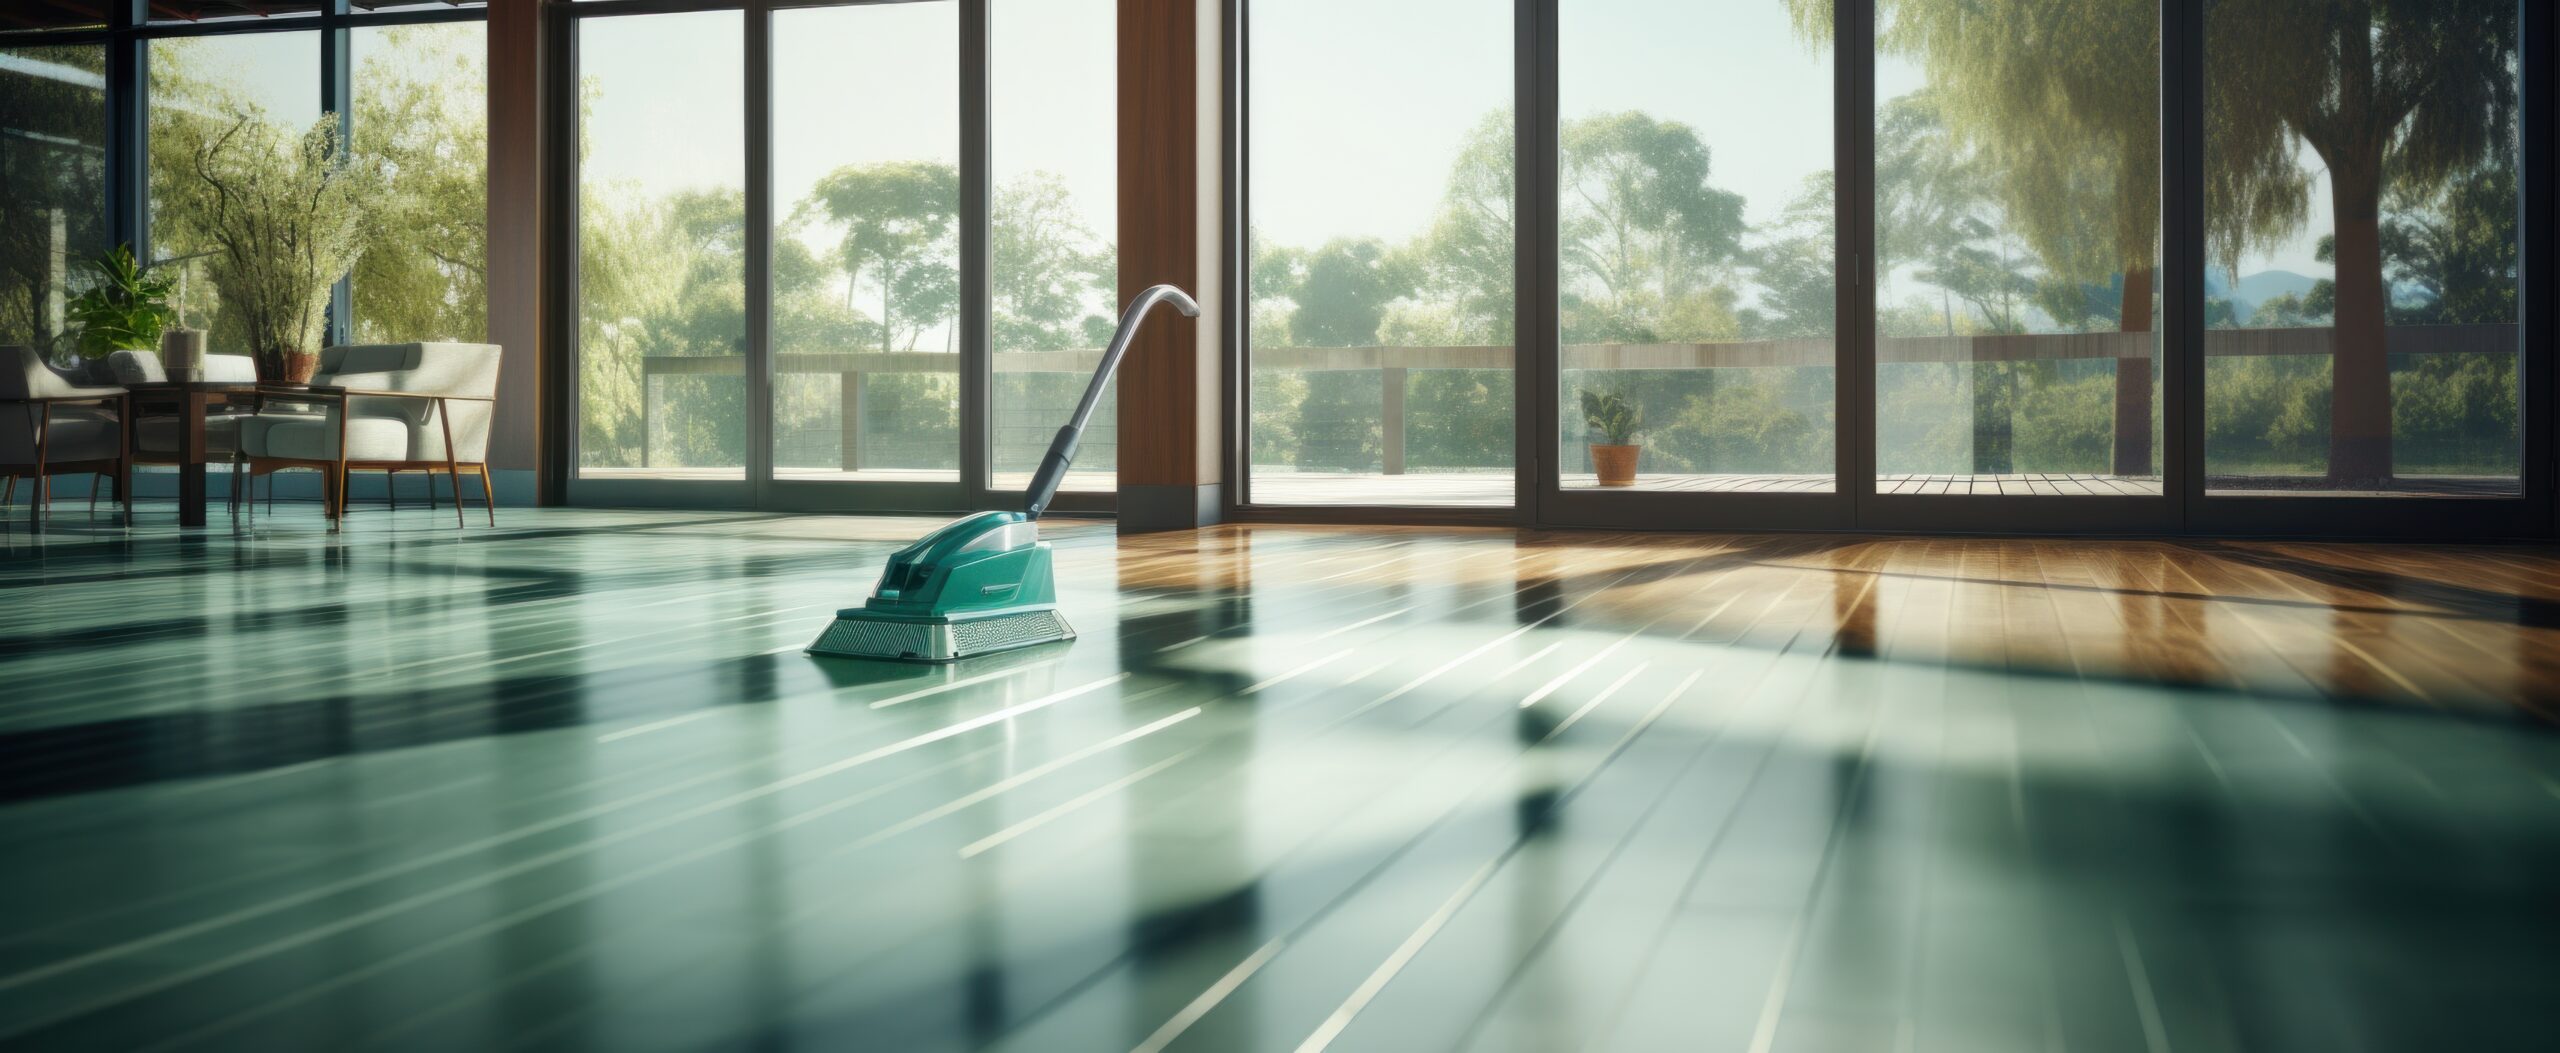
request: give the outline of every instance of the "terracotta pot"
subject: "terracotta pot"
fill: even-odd
[[[1613,445],[1591,444],[1588,451],[1600,485],[1614,487],[1632,485],[1635,479],[1637,462],[1642,449],[1641,445]]]
[[[316,371],[318,356],[308,352],[269,352],[255,355],[255,363],[260,383],[299,385],[307,384]]]

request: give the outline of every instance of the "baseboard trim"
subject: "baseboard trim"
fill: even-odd
[[[1198,529],[1220,522],[1223,505],[1222,487],[1215,483],[1192,485],[1133,485],[1124,483],[1118,490],[1117,531],[1123,535]]]
[[[270,475],[257,491],[263,499],[271,482],[275,500],[317,503],[321,498],[321,474],[314,471],[285,470]],[[527,469],[491,469],[498,507],[528,507],[535,503],[535,472]],[[135,469],[134,494],[144,500],[173,500],[179,491],[176,469],[164,466],[140,466]],[[391,478],[379,472],[353,474],[348,498],[353,502],[388,501]],[[53,494],[57,502],[74,499],[86,502],[98,477],[67,475],[54,477]],[[425,472],[404,472],[396,477],[398,499],[425,506],[430,481]],[[224,467],[207,470],[208,502],[228,500],[233,475]],[[477,504],[481,492],[473,473],[465,473],[462,490],[468,503]],[[437,472],[434,486],[439,500],[449,499],[452,491]],[[25,500],[30,481],[20,480],[20,500]],[[102,498],[113,492],[109,489],[100,491]]]

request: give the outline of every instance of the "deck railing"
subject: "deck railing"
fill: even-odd
[[[1876,343],[1877,364],[2115,360],[2118,366],[2114,404],[2117,475],[2149,475],[2155,333],[2094,333],[1880,338]],[[1316,372],[1373,371],[1379,374],[1381,462],[1386,475],[1405,471],[1406,379],[1413,370],[1509,370],[1515,367],[1515,350],[1499,346],[1378,346],[1327,348],[1255,348],[1251,365],[1256,370]],[[1582,344],[1563,347],[1562,369],[1572,371],[1830,367],[1836,364],[1835,343],[1827,338],[1706,343]],[[841,389],[841,455],[846,471],[863,468],[865,378],[882,374],[957,373],[956,355],[933,352],[778,353],[773,362],[778,375],[836,375]],[[2392,355],[2514,354],[2521,334],[2513,323],[2388,327],[2385,348]],[[2330,355],[2333,347],[2333,328],[2209,329],[2204,345],[2207,359]],[[744,376],[744,359],[738,356],[648,356],[643,359],[642,435],[647,436],[652,412],[649,382],[663,376]],[[996,352],[995,372],[1088,374],[1099,364],[1099,349],[1039,352]]]

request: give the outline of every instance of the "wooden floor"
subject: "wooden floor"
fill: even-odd
[[[2552,549],[1617,534],[1263,526],[1117,540],[1107,525],[1046,523],[1077,642],[941,668],[809,659],[798,652],[920,520],[503,509],[504,528],[459,530],[426,509],[360,511],[340,536],[289,504],[248,531],[181,532],[164,506],[128,530],[71,513],[42,535],[13,518],[0,542],[0,1044],[29,1049],[1621,1050],[1850,1051],[2546,1050],[2560,966],[2560,557]]]

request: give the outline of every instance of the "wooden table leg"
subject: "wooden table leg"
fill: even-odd
[[[183,411],[179,423],[179,506],[180,524],[185,527],[202,527],[206,525],[207,451],[207,428],[208,392],[189,391],[182,402]]]

